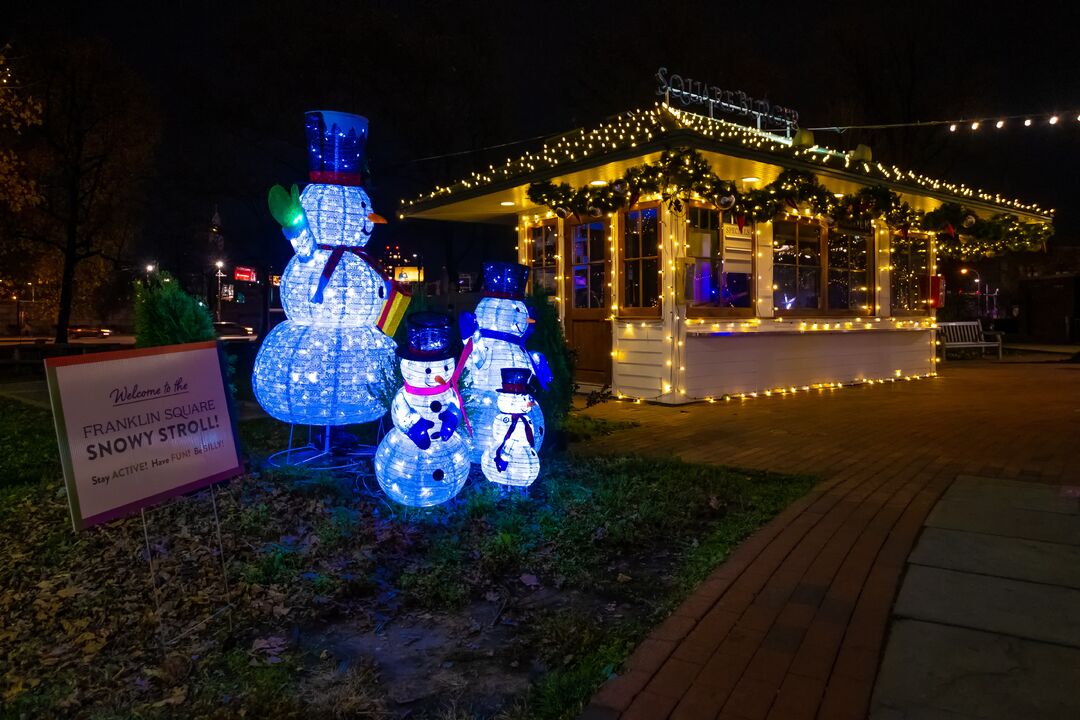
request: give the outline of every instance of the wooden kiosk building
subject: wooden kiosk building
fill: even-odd
[[[649,110],[627,112],[593,129],[579,129],[548,140],[541,149],[479,172],[401,206],[401,218],[516,224],[519,260],[532,268],[531,282],[549,289],[558,305],[567,340],[576,353],[577,381],[584,386],[609,386],[617,396],[672,404],[923,377],[935,374],[934,296],[937,254],[944,239],[953,247],[976,247],[970,233],[977,231],[1001,244],[1009,231],[1030,239],[1048,231],[1052,211],[874,162],[865,147],[848,154],[816,145],[804,130],[791,138],[661,104]],[[711,174],[712,184],[691,178],[679,186],[680,162]],[[931,230],[920,218],[945,224]],[[635,188],[632,178],[653,177]]]

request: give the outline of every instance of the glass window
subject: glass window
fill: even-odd
[[[845,226],[833,228],[827,233],[827,274],[828,290],[827,305],[829,310],[848,310],[858,314],[869,314],[871,310],[871,295],[869,291],[870,243],[872,231],[868,223],[863,227]]]
[[[741,230],[718,210],[691,207],[688,212],[687,241],[687,255],[688,261],[684,290],[688,305],[693,307],[748,308],[752,306],[752,284],[753,232],[749,225]]]
[[[659,208],[653,207],[626,212],[624,216],[621,256],[622,260],[622,308],[660,308],[659,223]]]
[[[892,270],[890,274],[891,298],[891,313],[898,314],[926,313],[928,309],[930,278],[930,250],[928,238],[909,235],[905,237],[900,232],[891,237],[891,260]]]
[[[572,291],[574,308],[604,308],[608,306],[607,281],[605,274],[605,265],[606,219],[592,222],[571,227],[572,253]]]
[[[545,222],[544,224],[529,229],[529,247],[532,282],[534,288],[542,288],[550,294],[556,294],[556,272],[557,228],[555,222]]]
[[[792,310],[822,310],[821,286],[822,274],[822,235],[820,226],[800,222],[776,221],[773,225],[773,261],[774,311],[781,312]]]

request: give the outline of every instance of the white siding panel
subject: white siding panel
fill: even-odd
[[[665,365],[669,343],[665,341],[666,334],[662,324],[648,321],[643,327],[640,322],[630,327],[621,322],[615,324],[613,348],[614,355],[612,391],[629,396],[653,399],[659,396],[666,377],[670,370]]]
[[[691,336],[687,338],[684,383],[687,400],[745,392],[754,392],[777,388],[837,382],[846,383],[866,379],[882,379],[896,376],[923,375],[933,371],[931,343],[932,330],[919,331],[874,331],[843,333],[748,333],[731,336]]]

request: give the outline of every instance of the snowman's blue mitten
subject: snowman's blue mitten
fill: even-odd
[[[459,328],[462,339],[466,340],[471,337],[479,328],[477,319],[475,314],[471,312],[464,312],[459,317]]]
[[[459,409],[454,405],[449,405],[446,410],[440,413],[438,417],[442,423],[440,436],[441,440],[445,442],[451,437],[458,427],[461,421],[461,414]]]
[[[553,380],[553,374],[545,355],[537,351],[529,352],[534,371],[534,375],[542,388],[546,390]]]
[[[434,422],[421,417],[408,431],[407,435],[417,446],[420,450],[427,450],[432,443],[427,431],[434,427]]]

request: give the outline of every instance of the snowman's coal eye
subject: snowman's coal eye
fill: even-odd
[[[449,368],[448,365],[444,365],[444,372],[449,372]]]
[[[431,368],[425,368],[425,373],[427,374],[431,374],[432,371]]]

